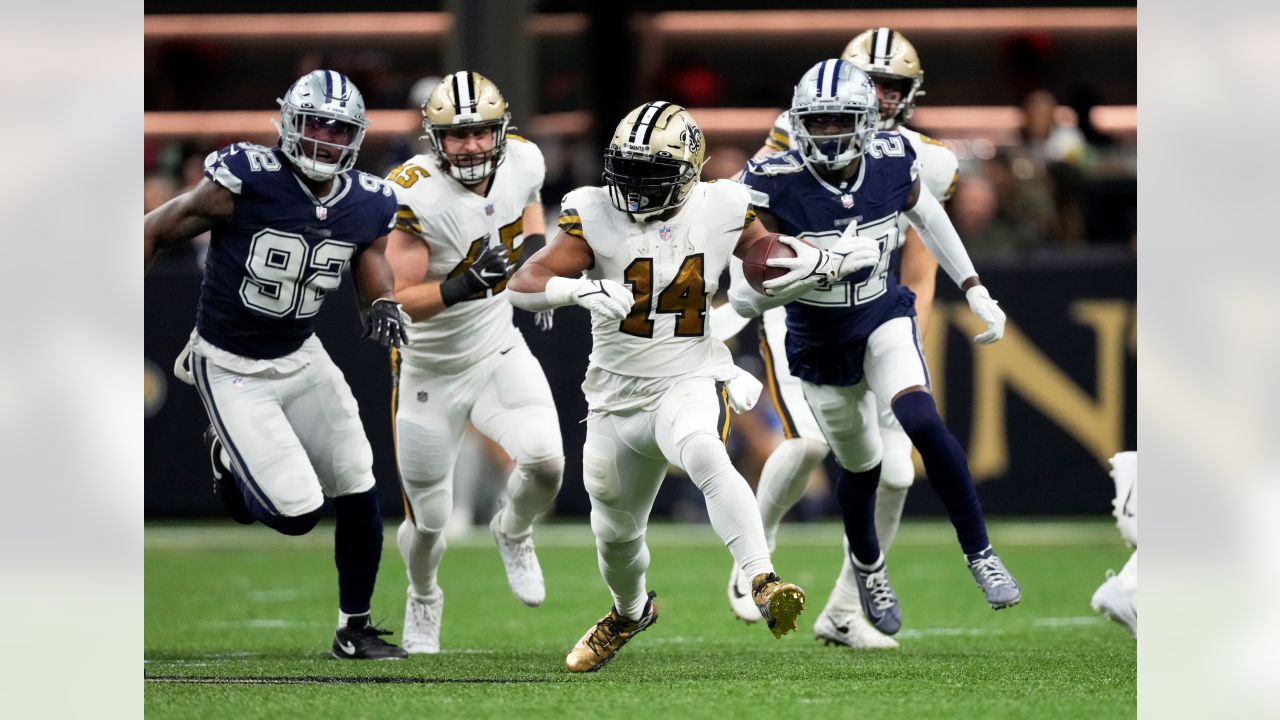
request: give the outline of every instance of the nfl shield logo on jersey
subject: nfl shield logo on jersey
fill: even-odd
[[[321,206],[316,206],[315,210],[317,219],[323,220],[327,219],[327,207]]]
[[[670,242],[672,237],[672,228],[665,226],[659,229],[659,235],[662,241],[666,242]]]
[[[486,204],[485,208],[485,212],[487,216],[492,216],[495,211],[495,205],[491,204]]]
[[[849,209],[853,207],[854,203],[854,198],[852,194],[843,194],[841,197],[842,204],[845,209]]]

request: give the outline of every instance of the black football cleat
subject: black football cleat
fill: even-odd
[[[335,658],[345,660],[393,660],[406,659],[409,655],[404,649],[382,639],[382,636],[393,635],[392,631],[379,628],[372,624],[365,615],[349,622],[347,626],[337,629],[332,645],[331,653]]]
[[[254,524],[255,520],[248,507],[241,491],[230,468],[222,461],[223,445],[211,425],[204,431],[204,442],[209,456],[214,482],[214,492],[226,511],[235,522],[244,525]]]

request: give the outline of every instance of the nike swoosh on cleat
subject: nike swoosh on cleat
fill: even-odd
[[[343,651],[349,655],[354,655],[356,649],[353,643],[347,642],[343,642],[338,645]]]
[[[733,595],[736,599],[740,599],[746,597],[745,593],[741,592],[738,588],[736,582],[732,586],[731,590]]]

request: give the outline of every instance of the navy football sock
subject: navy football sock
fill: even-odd
[[[383,538],[383,523],[375,487],[366,492],[334,498],[336,514],[335,545],[335,560],[338,573],[340,609],[343,613],[360,614],[369,612],[381,555]]]
[[[893,401],[892,410],[914,445],[920,452],[927,477],[946,508],[963,551],[967,554],[978,553],[989,546],[985,521],[963,449],[939,416],[932,396],[925,391],[908,392]]]
[[[879,560],[881,553],[875,530],[875,501],[881,466],[878,464],[869,470],[855,473],[841,467],[836,484],[836,494],[841,509],[845,532],[853,556],[862,566],[871,566]]]

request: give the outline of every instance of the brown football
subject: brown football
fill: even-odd
[[[781,233],[770,233],[759,240],[749,248],[742,259],[744,275],[752,288],[760,294],[765,294],[763,283],[768,280],[783,276],[789,271],[785,268],[767,266],[766,261],[772,258],[793,258],[798,254],[788,245],[779,241]]]

